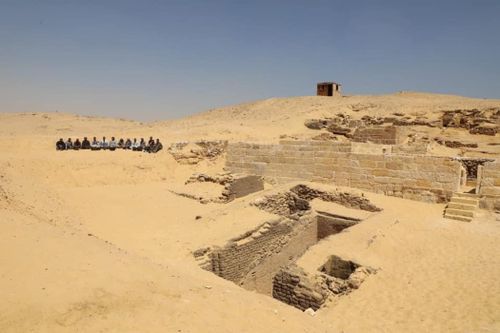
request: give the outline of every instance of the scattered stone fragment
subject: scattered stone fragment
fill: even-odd
[[[316,313],[312,308],[308,308],[303,312],[309,315],[314,317],[316,314]]]

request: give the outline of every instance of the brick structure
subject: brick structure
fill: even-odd
[[[281,183],[298,180],[315,181],[362,189],[378,193],[420,201],[433,202],[447,202],[460,187],[461,163],[446,157],[439,157],[419,155],[364,154],[352,153],[350,143],[341,143],[318,141],[282,141],[276,145],[236,143],[228,146],[226,166],[230,171],[259,175],[271,180]]]
[[[333,82],[322,82],[317,84],[317,96],[341,96],[341,84]]]

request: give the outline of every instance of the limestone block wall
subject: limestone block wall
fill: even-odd
[[[392,126],[376,126],[374,127],[361,127],[357,128],[352,137],[353,141],[360,142],[370,142],[380,144],[391,145],[395,145],[403,142],[404,138],[404,131],[400,127]]]
[[[229,201],[258,191],[264,190],[264,182],[260,176],[252,175],[235,175],[230,183],[226,187],[227,197]]]
[[[430,202],[447,202],[454,191],[458,191],[460,184],[460,163],[446,157],[419,156],[415,155],[371,154],[352,153],[350,143],[340,143],[320,141],[282,141],[276,145],[235,143],[228,146],[226,167],[232,171],[259,175],[282,183],[295,180],[303,180],[333,183],[340,186],[347,186],[384,194],[416,200]]]
[[[493,210],[500,211],[500,164],[499,160],[494,162],[488,162],[483,165],[478,167],[478,188],[475,190],[480,194],[481,198],[480,204],[482,208],[492,209]]]

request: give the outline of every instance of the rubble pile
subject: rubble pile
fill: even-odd
[[[337,203],[350,208],[354,208],[358,209],[372,212],[381,211],[382,209],[374,205],[367,199],[361,196],[346,192],[339,192],[335,193],[327,192],[311,188],[305,185],[300,184],[290,189],[291,192],[296,194],[299,198],[309,201],[318,198],[324,201]]]
[[[174,158],[178,163],[183,164],[188,164],[193,165],[198,163],[204,160],[213,160],[217,158],[225,152],[227,147],[227,141],[198,141],[193,143],[187,142],[182,142],[174,143],[169,146],[167,150]]]
[[[302,184],[295,186],[286,192],[267,196],[258,199],[250,204],[268,212],[294,219],[297,219],[311,209],[310,201],[317,198],[329,202],[334,202],[347,207],[373,212],[381,211],[381,209],[372,204],[369,200],[361,196],[346,192],[339,192],[333,193],[314,189]]]
[[[475,109],[465,110],[458,110],[444,111],[442,117],[442,123],[443,127],[458,128],[463,128],[469,130],[469,133],[474,134],[478,134],[494,136],[500,129],[500,108],[489,108],[482,110]]]

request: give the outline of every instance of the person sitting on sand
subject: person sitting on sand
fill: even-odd
[[[148,142],[147,146],[149,147],[153,147],[155,143],[155,142],[152,136],[151,136],[148,141]]]
[[[66,145],[62,138],[60,138],[59,141],[56,142],[56,150],[66,150]]]
[[[138,142],[136,138],[135,139],[134,137],[133,142],[131,146],[133,151],[138,151],[142,150],[141,147],[140,143]]]
[[[88,137],[84,137],[83,141],[82,142],[81,149],[89,149],[91,148],[90,141],[86,138]]]
[[[155,143],[152,149],[151,150],[152,153],[156,153],[161,150],[162,150],[163,146],[159,140],[158,138],[157,138]]]
[[[117,143],[115,139],[115,137],[112,137],[110,142],[109,143],[109,148],[112,152],[113,151],[117,148]]]
[[[125,144],[124,140],[122,139],[124,138],[120,138],[118,142],[118,147],[119,149],[123,149]]]
[[[147,145],[144,147],[144,151],[149,152],[147,153],[151,153],[153,149],[155,143],[154,140],[149,140]]]
[[[72,138],[68,138],[68,139],[65,144],[66,144],[66,149],[72,149],[73,147],[73,143],[71,139]]]
[[[130,138],[127,138],[126,143],[125,141],[124,149],[132,149],[133,147],[132,140],[131,142]],[[136,139],[134,139],[134,142],[136,142]]]
[[[90,146],[91,146],[91,150],[99,150],[101,149],[101,145],[99,141],[96,140],[96,137],[93,137],[93,139]]]
[[[107,149],[109,148],[109,144],[106,140],[106,137],[103,136],[103,140],[101,142],[101,148],[103,149]]]
[[[80,140],[77,138],[74,143],[73,145],[73,149],[75,150],[79,150],[81,147],[82,146]]]

